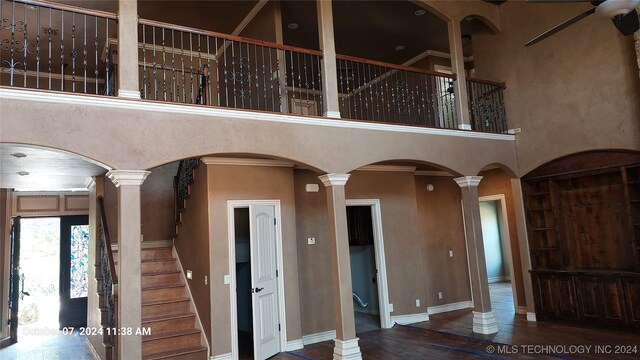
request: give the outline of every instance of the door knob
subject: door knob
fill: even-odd
[[[264,290],[264,286],[263,288],[255,288],[255,293],[257,293],[263,290]]]

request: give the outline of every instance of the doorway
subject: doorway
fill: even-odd
[[[266,359],[286,349],[286,331],[284,299],[284,286],[282,274],[283,263],[282,258],[282,244],[280,222],[280,201],[228,201],[229,224],[230,274],[231,306],[232,358],[261,360]]]
[[[492,308],[496,313],[515,314],[518,309],[514,278],[514,270],[511,252],[506,206],[504,194],[479,197],[480,214],[488,281]]]
[[[12,272],[12,285],[10,291],[12,314],[11,324],[16,327],[15,335],[17,340],[17,327],[21,327],[19,333],[26,335],[31,334],[39,336],[50,334],[57,334],[57,330],[71,327],[78,328],[86,326],[87,316],[89,236],[88,216],[66,216],[62,217],[50,217],[14,218],[11,241],[12,255],[12,266],[16,271]]]
[[[389,309],[387,280],[379,199],[372,200],[346,200],[350,259],[356,334],[381,328],[391,328],[391,322]]]

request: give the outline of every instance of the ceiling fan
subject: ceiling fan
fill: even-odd
[[[640,23],[638,13],[635,8],[640,5],[640,0],[599,0],[590,2],[594,7],[571,18],[556,26],[526,43],[525,46],[530,46],[564,29],[590,15],[595,13],[601,17],[610,18],[620,33],[626,36],[632,34],[640,29]],[[537,3],[555,3],[578,2],[586,2],[586,0],[528,0],[528,2]]]

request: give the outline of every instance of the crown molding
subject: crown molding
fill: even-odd
[[[449,177],[453,177],[454,175],[449,173],[445,171],[441,171],[423,170],[419,170],[415,172],[416,177],[417,176],[430,176]]]
[[[360,171],[373,171],[396,172],[415,172],[416,168],[415,166],[407,166],[385,165],[366,165],[355,170]]]
[[[221,165],[244,166],[255,166],[278,167],[287,167],[292,168],[294,164],[278,160],[266,159],[237,158],[212,157],[206,157],[199,159],[207,165]]]
[[[350,176],[350,174],[335,173],[329,173],[331,174],[326,174],[318,177],[324,183],[325,187],[338,186],[344,186],[348,180]]]
[[[125,186],[140,186],[151,172],[142,170],[110,170],[106,175],[114,184],[116,187]]]

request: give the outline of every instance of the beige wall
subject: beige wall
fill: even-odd
[[[523,128],[516,141],[521,176],[540,165],[561,156],[586,150],[612,148],[640,149],[640,86],[632,36],[622,37],[609,20],[593,15],[529,48],[523,46],[527,41],[572,16],[593,6],[589,4],[533,4],[516,1],[509,1],[499,6],[502,32],[496,35],[483,33],[473,34],[474,58],[478,77],[506,82],[505,99],[509,126]]]
[[[483,177],[478,188],[478,196],[483,196],[503,194],[505,197],[505,202],[507,213],[510,248],[513,264],[513,274],[511,274],[511,281],[515,282],[515,287],[519,306],[525,306],[526,302],[524,290],[522,268],[518,234],[517,231],[514,205],[513,200],[513,193],[511,187],[511,178],[500,169],[493,169],[479,173]]]
[[[161,240],[171,240],[175,233],[175,206],[173,180],[178,168],[178,163],[177,162],[151,169],[151,173],[147,178],[141,187],[141,217],[142,233],[144,237],[144,241]]]
[[[461,202],[461,194],[459,186],[449,177],[415,176],[415,185],[417,197],[418,217],[423,245],[425,273],[424,281],[427,289],[427,306],[435,306],[471,300],[469,277]],[[432,184],[435,189],[431,192],[427,191],[427,184]],[[438,299],[438,292],[443,292],[443,299]],[[453,250],[454,256],[449,258],[449,250]]]
[[[223,276],[229,273],[229,257],[227,200],[280,200],[282,218],[280,220],[282,231],[284,269],[281,276],[284,276],[285,290],[287,340],[300,339],[301,333],[296,229],[296,218],[293,185],[293,169],[284,167],[242,166],[226,165],[208,165],[208,181],[210,221],[211,290],[212,307],[211,320],[213,328],[212,354],[223,354],[231,351],[230,326],[230,305],[229,286],[223,283]]]
[[[210,286],[204,284],[204,276],[210,276],[209,240],[210,236],[207,173],[205,165],[200,164],[195,171],[196,181],[190,186],[191,192],[185,204],[186,210],[182,215],[182,222],[178,227],[178,236],[174,243],[184,271],[193,270],[193,280],[188,280],[190,290],[207,338],[210,344],[212,340],[212,331],[211,314]]]

